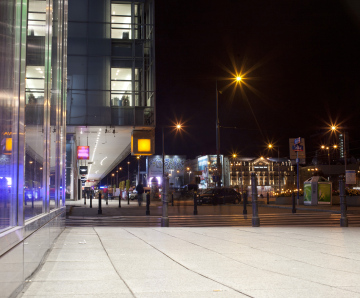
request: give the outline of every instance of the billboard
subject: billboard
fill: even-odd
[[[89,146],[77,146],[77,159],[80,160],[88,160],[89,158]]]
[[[165,173],[172,174],[178,174],[183,175],[185,172],[185,160],[186,160],[185,156],[174,155],[168,156],[170,155],[165,155],[164,160],[165,164],[164,165],[164,169]],[[149,177],[154,177],[158,176],[161,177],[163,168],[162,161],[162,157],[163,156],[159,155],[148,156],[148,167]]]
[[[319,182],[318,185],[318,203],[321,204],[321,203],[330,204],[331,202],[331,183],[323,183]]]

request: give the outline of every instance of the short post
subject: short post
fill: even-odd
[[[341,212],[340,225],[342,227],[348,227],[348,221],[347,214],[346,209],[347,211],[346,200],[346,196],[345,185],[344,176],[342,175],[340,175],[339,179],[339,183],[340,201]]]
[[[84,192],[84,205],[86,205],[86,192]]]
[[[174,206],[174,197],[172,192],[172,206]]]
[[[98,214],[102,214],[101,199],[101,195],[102,195],[100,191],[99,192],[99,197],[98,202],[99,200],[98,207]]]
[[[127,192],[128,206],[130,203],[130,192]]]
[[[32,204],[32,208],[34,208],[34,193],[32,193],[32,197],[31,200]]]
[[[169,181],[169,177],[167,176],[162,178],[164,179],[163,183],[163,192],[162,196],[163,202],[162,214],[161,223],[161,227],[169,227],[168,207],[168,199]]]
[[[243,194],[243,214],[247,214],[247,192],[246,190]]]
[[[150,215],[150,208],[149,210],[150,202],[150,194],[148,191],[146,194],[146,215]]]
[[[121,208],[121,192],[120,190],[119,197],[119,208]]]
[[[108,205],[108,193],[105,193],[106,205]]]
[[[257,184],[256,175],[255,173],[251,173],[252,194],[252,226],[255,227],[259,227],[260,225],[260,220],[258,216],[258,209],[257,190]]]
[[[267,193],[267,204],[269,204],[269,193]]]
[[[89,196],[90,196],[90,208],[92,208],[92,198],[93,196],[91,192]]]
[[[296,213],[296,209],[295,204],[296,206],[295,201],[295,192],[293,192],[292,195],[292,213]]]
[[[194,202],[194,209],[193,214],[196,215],[198,214],[197,207],[197,195],[195,190],[194,193],[194,198],[193,196]]]

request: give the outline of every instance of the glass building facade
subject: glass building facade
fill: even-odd
[[[69,2],[68,69],[67,126],[154,126],[155,86],[154,17],[154,1],[142,1],[83,0]]]
[[[55,239],[63,229],[65,220],[65,195],[66,111],[66,80],[67,0],[1,0],[0,5],[0,137],[1,141],[0,154],[0,269],[0,283],[1,295],[6,297],[20,290],[26,278],[32,274]]]

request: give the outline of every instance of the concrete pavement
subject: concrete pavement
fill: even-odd
[[[360,297],[360,228],[278,227],[168,228],[77,227],[67,229],[60,235],[42,267],[26,284],[25,288],[20,297],[197,297]]]

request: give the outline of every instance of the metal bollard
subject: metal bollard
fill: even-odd
[[[128,199],[128,206],[130,203],[130,193],[129,192],[127,193]]]
[[[194,209],[193,214],[196,215],[198,214],[197,207],[197,196],[195,191],[194,193]]]
[[[120,191],[119,198],[119,208],[121,208],[121,193]]]
[[[98,214],[102,214],[101,199],[101,192],[99,192],[99,197],[98,201],[99,199],[98,208]]]
[[[146,193],[146,215],[150,215],[150,208],[149,210],[150,202],[150,193]]]
[[[172,206],[174,206],[174,197],[172,192]]]
[[[257,191],[257,181],[255,173],[251,173],[252,194],[252,226],[255,227],[259,227],[260,225],[260,220],[258,216],[258,210]]]
[[[247,193],[246,190],[243,194],[243,214],[247,214]]]
[[[108,193],[105,194],[106,205],[108,205]]]
[[[267,204],[269,204],[269,193],[267,193]]]
[[[292,213],[296,213],[295,200],[295,194],[293,191],[292,196]]]
[[[347,212],[346,199],[345,184],[344,177],[342,174],[339,178],[339,183],[340,201],[341,212],[340,225],[342,227],[348,227],[348,223]]]
[[[84,205],[86,205],[86,193],[84,193]]]
[[[90,208],[92,208],[92,194],[90,194]]]
[[[163,189],[162,199],[163,201],[162,214],[161,223],[161,227],[169,227],[168,207],[168,201],[169,183],[169,178],[167,175],[165,178],[164,176]]]

